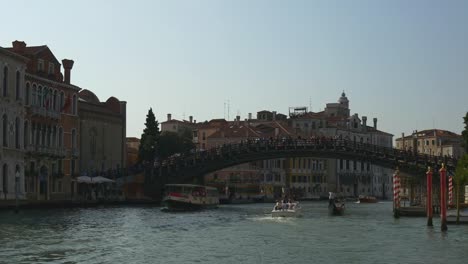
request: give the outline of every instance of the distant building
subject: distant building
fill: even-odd
[[[138,154],[140,143],[140,139],[135,137],[127,137],[126,140],[127,156],[127,160],[126,167],[129,168],[137,164],[138,162]]]
[[[114,97],[111,97],[104,102],[100,102],[97,96],[89,90],[82,90],[79,94],[79,99],[78,108],[80,116],[80,138],[81,148],[80,163],[81,173],[89,175],[100,174],[110,171],[117,171],[121,168],[125,168],[127,163],[126,138],[126,101],[120,101]]]
[[[19,194],[19,198],[24,199],[24,183],[25,167],[24,158],[27,139],[24,130],[28,128],[28,123],[25,119],[25,103],[26,97],[24,79],[26,68],[27,58],[0,48],[0,200],[11,200],[16,198],[16,188],[18,188]]]
[[[437,156],[447,156],[459,158],[465,153],[462,144],[463,140],[461,135],[449,131],[438,129],[427,129],[429,130],[415,131],[409,136],[402,135],[402,137],[396,139],[396,148],[411,151],[415,150],[419,153]]]
[[[189,121],[185,120],[181,121],[174,119],[172,119],[172,114],[167,114],[167,120],[161,123],[161,132],[172,132],[177,133],[179,134],[184,132],[188,132],[192,133],[196,123],[196,121],[194,121],[192,116],[189,117]]]

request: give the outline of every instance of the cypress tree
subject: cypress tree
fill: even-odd
[[[152,108],[150,108],[147,115],[146,119],[145,128],[141,137],[139,149],[139,161],[147,164],[153,162],[156,157],[158,153],[158,143],[160,134],[158,121],[155,118]]]

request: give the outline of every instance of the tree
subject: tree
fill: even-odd
[[[458,160],[456,169],[455,174],[456,196],[455,194],[456,199],[457,215],[457,217],[456,222],[459,223],[460,208],[460,198],[461,190],[464,185],[468,179],[468,154],[466,154],[459,160]]]
[[[139,161],[147,164],[152,163],[157,156],[158,152],[158,142],[160,137],[159,124],[154,115],[152,108],[150,108],[147,115],[145,126],[146,126],[141,137],[139,149]]]
[[[191,131],[187,131],[190,133],[184,132],[177,133],[173,132],[165,132],[161,134],[159,142],[159,155],[161,159],[165,159],[175,154],[179,154],[186,153],[193,149],[194,147],[191,136]]]
[[[468,111],[463,119],[464,119],[465,128],[463,132],[462,131],[463,144],[465,151],[466,154],[468,154]]]

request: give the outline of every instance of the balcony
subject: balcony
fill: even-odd
[[[36,106],[32,106],[30,107],[32,115],[48,118],[53,119],[59,120],[61,117],[61,113],[54,110],[47,109],[43,107]]]
[[[55,157],[59,158],[62,157],[62,158],[66,156],[66,152],[64,148],[60,147],[53,147],[33,145],[31,144],[32,145],[28,145],[26,149],[29,154],[33,156],[44,156]]]

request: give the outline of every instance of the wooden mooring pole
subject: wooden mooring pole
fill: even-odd
[[[432,222],[433,215],[432,196],[432,180],[433,172],[431,167],[428,167],[428,171],[426,172],[427,180],[427,188],[426,186],[427,192],[426,204],[427,222],[427,226],[433,226],[433,220]]]
[[[393,175],[393,190],[394,194],[393,201],[393,208],[394,216],[395,218],[399,218],[400,214],[399,209],[400,211],[400,184],[399,171],[398,166],[394,174]]]
[[[441,231],[447,231],[447,221],[446,212],[447,208],[446,197],[446,186],[447,188],[446,181],[447,181],[446,176],[446,171],[445,164],[442,164],[442,168],[439,170],[440,174],[440,185],[441,189],[440,196],[440,207],[441,227]]]

